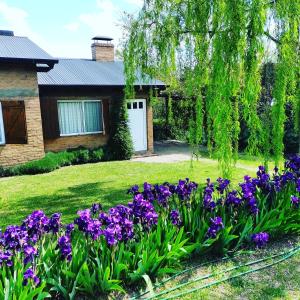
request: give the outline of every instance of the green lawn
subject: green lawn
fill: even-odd
[[[66,167],[47,174],[31,176],[23,176],[11,178],[4,178],[0,180],[0,228],[9,224],[17,224],[28,214],[37,209],[42,209],[48,214],[56,212],[62,212],[64,221],[69,221],[73,220],[77,210],[89,207],[95,201],[101,202],[105,208],[121,203],[127,203],[130,198],[126,193],[127,189],[132,185],[137,184],[141,184],[146,181],[152,183],[175,182],[179,179],[188,177],[200,183],[204,183],[206,178],[210,177],[215,180],[220,174],[216,161],[205,159],[202,161],[194,161],[191,167],[191,161],[176,163],[152,164],[126,161],[120,162],[109,162],[76,166]],[[243,175],[248,174],[254,174],[258,161],[241,161],[234,172],[233,177],[235,182],[242,180]]]

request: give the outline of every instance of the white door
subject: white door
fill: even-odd
[[[127,103],[128,116],[128,120],[130,131],[132,137],[134,150],[135,152],[142,151],[146,151],[147,149],[147,137],[146,114],[146,100],[144,99],[136,99],[132,100],[128,100]]]

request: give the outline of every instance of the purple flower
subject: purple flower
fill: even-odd
[[[222,195],[229,185],[230,184],[230,180],[221,178],[220,176],[217,180],[218,184],[217,188],[216,188],[219,192]]]
[[[6,266],[11,267],[13,264],[12,258],[13,256],[12,252],[8,250],[3,252],[0,249],[0,267],[1,267],[5,264]]]
[[[120,225],[118,224],[110,224],[104,231],[104,235],[109,246],[113,246],[117,244],[117,242],[122,240],[122,229]]]
[[[129,194],[136,195],[138,192],[139,194],[139,186],[137,185],[132,186],[130,189],[129,189],[127,193]]]
[[[179,180],[179,181],[175,189],[175,192],[178,196],[180,200],[187,202],[189,201],[192,194],[198,187],[198,186],[199,185],[194,182],[189,180],[189,178],[184,179],[186,180]]]
[[[172,210],[170,214],[170,218],[173,225],[178,226],[178,227],[182,225],[181,217],[179,211],[177,210]]]
[[[172,195],[172,194],[169,189],[169,187],[164,185],[159,185],[161,186],[156,185],[155,188],[157,196],[158,203],[162,206],[165,207],[169,206],[168,205],[168,200]]]
[[[73,232],[75,225],[74,227],[74,223],[69,223],[71,224],[66,225],[66,234],[67,236],[71,236],[72,231]]]
[[[26,245],[26,247],[25,245],[23,249],[24,257],[24,265],[28,265],[26,264],[33,262],[34,258],[38,255],[38,252],[36,248],[30,245]]]
[[[102,210],[102,205],[97,203],[93,203],[95,204],[92,204],[91,210],[92,214],[96,214],[100,211]]]
[[[296,182],[296,191],[300,193],[300,177]]]
[[[269,239],[269,234],[265,232],[259,232],[261,233],[253,234],[251,237],[252,242],[254,242],[256,246],[256,247],[260,248],[264,246],[268,243]]]
[[[91,220],[91,213],[90,209],[85,209],[87,210],[78,211],[77,214],[79,217],[75,219],[74,224],[76,224],[77,225],[79,230],[83,232],[88,233],[88,230],[89,224]]]
[[[29,237],[27,232],[23,227],[17,226],[8,226],[2,236],[2,242],[5,248],[11,250],[17,250],[17,251],[21,250],[23,246],[27,244],[29,240]]]
[[[291,196],[291,203],[294,208],[299,208],[300,202],[300,198],[299,198],[296,196]]]
[[[153,225],[157,224],[158,216],[152,203],[144,199],[142,194],[137,194],[134,198],[133,202],[129,203],[128,206],[132,211],[135,223],[139,223],[143,226],[144,230],[150,230],[150,229]]]
[[[37,210],[30,214],[23,222],[22,226],[27,232],[32,241],[37,241],[45,232],[49,232],[50,231],[49,226],[49,220],[47,216],[45,215],[43,211],[39,210]]]
[[[54,213],[51,217],[48,223],[48,230],[53,232],[54,234],[58,233],[59,230],[61,226],[61,214],[59,213]]]
[[[58,245],[57,247],[60,251],[61,258],[62,260],[66,259],[70,262],[72,259],[72,249],[71,240],[69,236],[63,236],[58,239]]]
[[[229,206],[230,205],[237,207],[238,206],[242,203],[242,199],[238,196],[238,192],[236,190],[232,190],[234,191],[229,192],[226,198],[225,203],[225,204]]]
[[[209,228],[207,232],[207,236],[210,238],[216,238],[217,234],[220,230],[224,228],[223,222],[221,217],[215,217],[213,220],[211,217],[210,222],[211,220],[211,226]]]
[[[212,211],[216,207],[216,203],[213,201],[213,197],[214,187],[213,182],[212,184],[209,178],[207,180],[207,184],[205,189],[204,190],[203,204],[205,209]]]
[[[23,281],[23,286],[26,286],[28,284],[29,280],[33,280],[33,281],[36,286],[40,283],[40,279],[36,276],[32,268],[31,267],[29,268],[24,272]]]

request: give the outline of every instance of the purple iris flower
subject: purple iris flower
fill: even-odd
[[[291,203],[294,208],[299,208],[300,202],[300,198],[296,196],[291,196]]]
[[[269,234],[265,232],[259,232],[261,233],[253,234],[251,237],[252,242],[254,242],[256,246],[256,247],[260,248],[264,246],[268,243],[269,239]]]
[[[49,220],[48,218],[43,211],[39,210],[32,212],[23,222],[22,227],[26,230],[28,235],[32,240],[33,241],[37,241],[45,232],[49,232],[50,231],[49,224]]]
[[[226,198],[225,203],[225,204],[229,206],[230,205],[237,207],[241,204],[243,200],[239,197],[238,192],[239,191],[234,190],[230,192],[229,192]]]
[[[58,233],[60,228],[62,224],[61,223],[61,214],[59,213],[54,213],[50,218],[48,224],[48,230],[53,232],[54,234]]]
[[[179,211],[177,210],[172,210],[170,214],[170,218],[173,225],[178,226],[178,227],[182,225],[181,217]]]
[[[5,264],[6,266],[11,267],[13,264],[13,259],[12,261],[13,256],[12,252],[8,250],[7,250],[3,252],[0,249],[0,267],[1,267]]]
[[[70,262],[72,259],[72,249],[71,240],[69,236],[63,236],[58,239],[58,243],[57,247],[60,251],[61,259],[63,260],[65,259]]]
[[[218,232],[224,228],[224,227],[223,223],[222,218],[217,216],[218,217],[212,218],[210,219],[211,223],[211,225],[208,230],[207,232],[207,236],[210,238],[216,238]]]
[[[230,184],[230,180],[221,178],[220,176],[217,180],[218,184],[217,188],[216,188],[219,192],[222,195],[229,185]]]
[[[207,184],[205,189],[204,190],[203,204],[205,209],[212,211],[216,207],[216,203],[213,201],[213,197],[214,187],[213,182],[212,184],[209,178],[207,180]]]
[[[158,218],[158,216],[152,203],[144,199],[142,194],[137,194],[131,203],[128,203],[128,207],[133,210],[132,211],[132,215],[133,213],[135,223],[139,223],[143,226],[144,230],[148,231],[153,225],[157,224]]]
[[[74,227],[74,223],[69,223],[71,224],[66,225],[66,234],[67,236],[71,236],[72,231],[73,232],[75,225]]]
[[[25,245],[23,249],[24,257],[24,265],[28,265],[26,264],[33,262],[34,258],[38,255],[38,252],[36,248],[30,245]]]
[[[32,268],[31,267],[29,268],[24,272],[23,281],[23,286],[26,286],[28,284],[29,280],[32,280],[33,282],[36,286],[39,285],[40,281],[40,280],[35,274]]]
[[[102,205],[99,203],[95,203],[93,204],[92,205],[91,210],[92,214],[96,214],[100,211],[102,210]]]

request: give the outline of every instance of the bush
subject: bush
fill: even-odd
[[[101,149],[91,150],[90,155],[90,162],[98,162],[103,161],[105,156],[104,153],[104,149],[100,148]]]
[[[111,125],[110,132],[110,137],[108,143],[108,148],[109,160],[127,160],[131,158],[134,152],[133,147],[131,136],[127,122],[127,117],[125,103],[124,105],[125,99],[120,101],[115,101],[112,111]]]
[[[92,162],[92,163],[97,162],[103,161],[106,157],[105,153],[104,148],[100,148],[92,150],[81,148],[60,152],[56,153],[50,152],[45,155],[45,157],[39,160],[31,161],[24,164],[11,167],[0,167],[0,177],[5,177],[23,175],[32,175],[37,174],[48,173],[53,171],[61,167],[72,165],[81,164]]]

